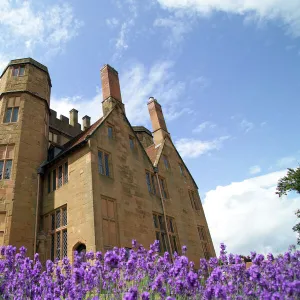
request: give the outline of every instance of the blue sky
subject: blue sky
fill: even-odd
[[[162,104],[168,127],[173,139],[197,183],[216,249],[220,242],[226,242],[230,251],[246,253],[253,249],[264,252],[270,251],[281,252],[296,240],[291,228],[295,224],[294,210],[300,205],[300,198],[296,196],[281,200],[274,194],[277,180],[284,175],[286,167],[295,167],[300,160],[300,140],[298,136],[300,105],[299,101],[300,89],[299,73],[300,67],[300,2],[296,0],[257,0],[252,1],[210,0],[152,0],[148,1],[128,0],[89,1],[89,5],[84,1],[14,1],[0,0],[0,69],[4,68],[10,59],[30,56],[43,63],[49,68],[53,86],[52,90],[51,107],[66,116],[72,107],[78,108],[81,117],[88,113],[94,122],[101,114],[101,87],[99,69],[107,62],[119,71],[122,93],[128,116],[133,125],[144,125],[151,128],[146,104],[149,96],[154,96]]]

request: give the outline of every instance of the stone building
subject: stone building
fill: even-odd
[[[0,81],[0,244],[27,247],[29,255],[39,251],[42,260],[72,256],[73,251],[104,251],[115,246],[130,248],[132,239],[136,239],[146,247],[156,239],[160,240],[161,251],[180,251],[182,245],[188,245],[188,256],[197,262],[200,257],[216,256],[195,181],[176,149],[167,128],[161,106],[156,99],[151,97],[148,102],[148,106],[153,132],[142,126],[132,126],[126,116],[126,108],[123,104],[117,71],[106,64],[101,70],[103,116],[91,125],[89,116],[83,117],[82,126],[78,123],[78,111],[72,108],[69,118],[61,115],[58,120],[56,112],[50,108],[51,79],[47,67],[30,58],[11,60],[2,74]]]

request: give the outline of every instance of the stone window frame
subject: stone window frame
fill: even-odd
[[[191,205],[193,209],[194,210],[199,211],[201,210],[200,199],[197,192],[194,190],[189,189],[188,192],[189,197]]]
[[[117,207],[117,203],[115,199],[105,196],[101,195],[101,208],[102,216],[101,214],[102,219],[102,223],[103,241],[103,245],[104,251],[108,251],[114,247],[119,245],[119,233],[118,220]],[[104,222],[108,222],[108,227],[110,227],[110,224],[114,224],[115,230],[115,240],[116,244],[111,243],[110,236],[111,238],[110,231],[108,231],[108,239],[109,239],[108,243],[106,243],[105,238],[105,234],[104,230],[105,230],[104,226]],[[112,204],[113,210],[113,216],[110,216],[109,211],[109,205],[105,204],[107,209],[105,214],[104,204],[104,202],[108,203],[109,202],[113,203]]]
[[[111,153],[102,149],[98,148],[98,162],[97,160],[98,166],[98,173],[103,176],[105,176],[109,178],[113,178],[113,172],[112,157]]]
[[[20,96],[15,96],[17,97],[9,97],[7,100],[7,102],[4,116],[3,121],[4,124],[17,123],[19,120],[19,114],[20,110],[21,98]],[[9,113],[7,112],[12,111]],[[7,119],[8,117],[8,121]]]
[[[179,169],[181,176],[182,176],[186,177],[184,165],[182,163],[178,163]]]
[[[209,247],[208,236],[206,228],[202,225],[198,225],[197,228],[198,233],[201,245],[202,250],[204,255],[204,258],[208,260],[211,257]]]
[[[48,222],[47,226],[49,230],[50,240],[50,258],[53,262],[56,258],[60,260],[67,255],[68,242],[67,239],[67,227],[68,223],[67,210],[67,205],[64,205],[54,210],[45,216],[45,218]],[[57,222],[59,215],[59,223]],[[59,243],[56,242],[59,241]]]
[[[4,151],[0,151],[0,155],[2,153],[2,157],[0,156],[0,169],[2,169],[0,175],[0,180],[10,180],[12,176],[13,163],[15,146],[14,144],[3,144],[5,145],[0,145],[0,150],[1,148],[5,148],[5,150]],[[9,173],[8,178],[5,174],[6,171],[9,170]],[[7,169],[6,168],[8,162],[10,164],[8,169]],[[4,173],[4,177],[3,175]]]
[[[155,173],[148,171],[150,170],[145,170],[146,182],[148,191],[150,194],[159,196],[159,193],[157,181]],[[149,177],[149,181],[148,179]]]
[[[162,157],[165,168],[165,169],[169,171],[171,169],[169,161],[167,156],[163,154]]]
[[[68,160],[66,160],[64,161],[54,168],[50,169],[47,176],[47,189],[48,193],[50,193],[60,188],[69,182],[69,167]],[[60,167],[62,171],[61,176],[62,174],[61,181],[60,180],[59,176],[60,172]]]
[[[109,140],[114,140],[115,138],[115,130],[114,125],[110,124],[112,123],[107,122],[106,124],[107,130],[107,136]],[[111,130],[111,136],[110,133],[110,128]]]
[[[131,151],[136,151],[136,143],[135,138],[134,136],[129,134],[129,147]]]
[[[12,68],[12,77],[21,77],[25,75],[25,70],[26,68],[24,64],[19,64],[21,65],[13,65]],[[23,72],[20,76],[20,71],[23,70]]]
[[[178,233],[175,218],[170,216],[166,216],[167,222],[167,231],[166,228],[163,214],[155,212],[153,212],[153,221],[155,232],[155,237],[160,243],[159,251],[162,255],[167,250],[170,254],[169,248],[169,244],[167,234],[169,235],[171,245],[172,249],[172,253],[177,252],[177,254],[180,254],[180,245]]]

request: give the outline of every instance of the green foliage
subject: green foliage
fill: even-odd
[[[278,181],[276,194],[280,195],[278,196],[280,197],[283,195],[287,195],[288,192],[293,191],[294,191],[300,194],[300,167],[299,167],[295,169],[293,169],[289,168],[286,176],[285,176]]]
[[[284,195],[287,195],[288,192],[293,191],[294,191],[300,194],[300,167],[299,167],[295,169],[288,168],[288,170],[287,175],[282,178],[278,181],[276,193],[280,197]],[[300,222],[293,227],[293,231],[297,232],[298,234],[298,245],[300,245]],[[300,219],[300,210],[298,209],[295,214],[296,214],[297,218]]]

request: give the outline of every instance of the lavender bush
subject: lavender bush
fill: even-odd
[[[45,270],[42,266],[36,253],[33,261],[26,256],[26,249],[22,247],[16,254],[16,248],[9,246],[1,248],[0,273],[0,294],[3,299],[123,299],[131,300],[136,299],[165,299],[169,300],[176,299],[300,299],[300,251],[293,249],[275,258],[271,253],[265,257],[251,252],[252,265],[248,270],[240,256],[231,254],[227,255],[223,244],[221,244],[220,258],[212,258],[208,261],[201,259],[198,268],[185,256],[187,249],[183,246],[182,255],[175,254],[172,261],[170,255],[166,252],[163,257],[158,255],[158,240],[153,244],[148,251],[133,240],[133,250],[128,254],[124,248],[115,248],[104,255],[100,252],[95,253],[89,252],[83,257],[75,254],[73,266],[66,257],[60,262],[47,261]]]

